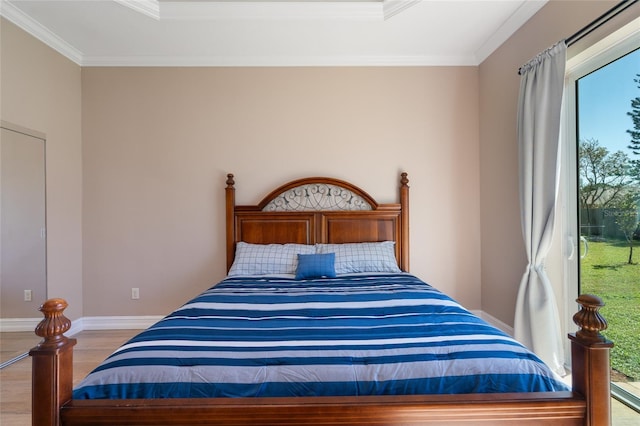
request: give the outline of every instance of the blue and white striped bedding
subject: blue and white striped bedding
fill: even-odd
[[[124,398],[316,396],[478,393],[555,391],[567,389],[539,359],[510,337],[467,311],[449,297],[409,274],[378,274],[368,276],[354,275],[335,278],[298,281],[288,278],[228,278],[195,298],[122,346],[81,382],[73,392],[76,399]]]

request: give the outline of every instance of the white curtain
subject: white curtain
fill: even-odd
[[[530,348],[558,374],[564,375],[563,361],[564,355],[558,309],[552,287],[545,270],[545,260],[551,244],[554,226],[555,207],[557,198],[559,178],[560,152],[559,146],[561,111],[566,60],[566,43],[562,41],[543,52],[520,69],[521,79],[518,109],[518,133],[520,172],[520,198],[522,227],[528,261],[518,292],[514,325],[515,338]]]

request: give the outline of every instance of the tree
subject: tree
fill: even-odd
[[[627,263],[632,264],[634,242],[633,237],[639,223],[638,218],[638,203],[639,197],[637,193],[631,191],[624,194],[614,203],[617,210],[615,222],[623,233],[629,245],[629,254]]]
[[[633,124],[633,129],[626,130],[631,136],[630,146],[629,144],[628,147],[635,156],[640,156],[640,95],[631,100],[631,111],[626,113],[632,118]],[[633,159],[631,162],[631,172],[636,181],[640,182],[640,159]],[[633,80],[637,83],[640,90],[640,78]],[[640,73],[635,76],[640,77]]]
[[[598,207],[605,208],[616,201],[629,183],[629,175],[630,161],[628,156],[621,151],[610,154],[607,148],[600,146],[598,141],[594,139],[580,140],[578,155],[579,159],[580,201],[583,209],[589,209]]]

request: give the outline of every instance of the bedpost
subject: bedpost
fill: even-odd
[[[409,190],[407,174],[408,173],[404,172],[401,175],[400,197],[401,209],[401,228],[402,246],[400,251],[402,255],[401,258],[401,269],[406,272],[409,272]]]
[[[70,339],[63,335],[71,327],[71,321],[63,315],[63,311],[68,305],[64,299],[49,299],[38,309],[43,313],[44,318],[35,329],[35,333],[43,339],[37,346],[30,350],[29,354],[32,358],[32,426],[60,426],[60,407],[71,399],[72,395],[73,373],[73,347],[76,343],[76,339]]]
[[[611,407],[610,366],[609,353],[614,344],[599,333],[607,328],[607,323],[598,311],[604,304],[600,298],[593,295],[586,294],[580,296],[576,301],[581,305],[581,309],[573,317],[574,322],[579,328],[578,332],[569,334],[572,350],[572,380],[573,390],[583,395],[587,401],[586,426],[607,426],[611,424]]]
[[[235,200],[234,175],[230,173],[227,176],[225,192],[226,204],[226,249],[227,267],[226,271],[228,272],[232,265],[233,261],[235,246],[234,248],[235,238]]]

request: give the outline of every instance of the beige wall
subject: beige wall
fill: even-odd
[[[304,175],[330,175],[354,182],[383,203],[397,198],[397,174],[406,169],[411,181],[411,270],[473,309],[482,309],[511,325],[514,301],[525,262],[519,219],[515,122],[518,85],[517,68],[543,49],[587,24],[613,5],[614,1],[552,1],[479,67],[333,68],[84,68],[80,87],[80,68],[2,20],[2,119],[47,133],[47,160],[50,295],[69,298],[72,316],[162,314],[224,276],[223,229],[223,184],[226,172],[236,173],[239,203],[255,203],[273,186]],[[130,287],[140,287],[141,300],[130,301]]]
[[[80,67],[29,35],[4,19],[0,19],[0,119],[46,134],[47,232],[47,254],[48,296],[65,297],[71,305],[66,314],[71,318],[82,316],[82,245],[81,224],[82,220],[81,107],[81,72]],[[33,317],[39,317],[39,313],[35,311]]]
[[[520,223],[518,179],[518,152],[516,130],[517,103],[520,79],[517,73],[518,68],[540,52],[562,39],[570,36],[615,5],[617,1],[564,1],[552,0],[479,66],[481,203],[482,303],[483,310],[508,324],[513,324],[517,290],[527,262]],[[558,257],[557,252],[549,255]],[[549,261],[557,263],[557,258]]]
[[[148,315],[165,313],[225,276],[223,183],[227,172],[235,173],[238,203],[256,203],[276,186],[298,177],[322,174],[345,179],[365,189],[380,202],[396,202],[399,172],[408,171],[411,189],[411,270],[473,309],[479,309],[480,282],[479,185],[477,67],[387,68],[83,68],[82,73],[83,127],[83,205],[84,299],[85,315]],[[140,301],[130,300],[131,287],[140,287]]]

